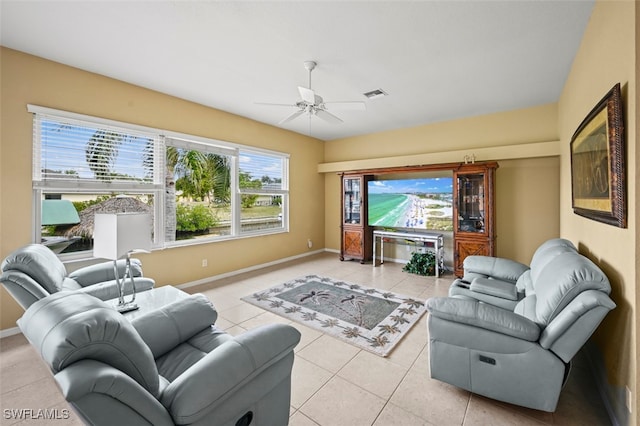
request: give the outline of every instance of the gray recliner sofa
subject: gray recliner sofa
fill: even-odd
[[[300,333],[292,326],[281,324],[267,325],[233,337],[214,327],[218,313],[204,295],[193,295],[137,317],[130,322],[106,303],[86,294],[77,292],[60,292],[33,304],[18,322],[19,327],[50,368],[58,385],[66,399],[86,423],[94,425],[153,425],[158,426],[178,424],[230,426],[235,425],[288,425],[290,405],[291,372],[294,359],[294,348],[300,340]]]
[[[430,371],[431,377],[484,396],[514,404],[550,412],[555,411],[562,387],[569,373],[571,360],[596,329],[608,312],[616,306],[609,296],[610,284],[604,273],[592,262],[570,246],[549,244],[536,253],[530,267],[526,269],[510,285],[522,292],[511,309],[490,302],[496,299],[506,299],[500,293],[492,299],[484,298],[486,293],[469,290],[458,294],[456,289],[449,297],[427,299],[429,337]],[[495,262],[492,273],[494,278],[474,276],[470,282],[479,277],[487,287],[492,279],[502,281],[498,288],[506,292],[505,275],[499,270],[500,262]]]
[[[16,301],[25,309],[38,300],[61,291],[78,291],[90,294],[102,300],[114,299],[120,295],[114,272],[113,261],[105,262],[85,267],[68,274],[64,265],[50,249],[40,244],[32,244],[17,249],[4,259],[0,267],[2,271],[0,281]],[[155,280],[143,276],[141,261],[132,258],[130,272],[134,278],[136,292],[147,291],[155,286]],[[125,260],[117,260],[118,273],[121,278],[125,272]],[[125,280],[125,294],[132,294],[132,289],[130,279]]]
[[[570,252],[578,252],[572,241],[560,238],[555,238],[547,241],[539,246],[532,257],[531,267],[510,259],[477,255],[469,256],[463,262],[464,272],[462,279],[455,280],[449,289],[449,296],[477,300],[507,309],[513,310],[519,301],[525,297],[527,288],[531,288],[532,270],[536,273],[542,270],[542,267],[559,253]]]

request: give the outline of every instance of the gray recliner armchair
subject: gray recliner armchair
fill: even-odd
[[[294,348],[300,340],[300,333],[292,326],[281,324],[266,325],[233,338],[213,326],[218,314],[204,295],[193,295],[137,317],[130,322],[106,303],[80,292],[61,292],[33,304],[18,322],[20,329],[49,366],[65,398],[86,422],[93,425],[153,425],[158,426],[178,424],[229,426],[236,425],[288,425],[290,405],[291,372],[294,359]]]
[[[510,310],[464,295],[427,299],[431,377],[491,398],[535,409],[551,412],[555,411],[561,389],[569,373],[571,360],[592,334],[609,311],[616,307],[608,295],[611,289],[607,276],[592,262],[574,250],[556,249],[534,261],[523,279],[523,295]]]
[[[519,301],[525,297],[527,289],[531,290],[531,270],[540,271],[544,265],[558,254],[566,252],[577,252],[576,248],[570,240],[555,238],[545,242],[538,247],[531,260],[531,267],[510,259],[478,255],[468,256],[464,261],[464,274],[462,278],[453,282],[449,290],[449,296],[477,300],[507,309],[513,310]]]
[[[25,309],[38,300],[61,291],[78,291],[90,294],[102,300],[116,299],[119,295],[118,285],[115,279],[113,261],[105,262],[82,268],[68,274],[64,265],[50,249],[40,244],[30,244],[15,251],[5,258],[0,267],[2,271],[0,281],[16,301]],[[143,276],[141,262],[137,259],[131,259],[131,265],[130,272],[134,278],[136,292],[141,292],[154,288],[155,280]],[[125,272],[125,261],[120,259],[117,263],[118,273],[121,278]],[[125,294],[132,294],[132,287],[128,277],[125,282]]]

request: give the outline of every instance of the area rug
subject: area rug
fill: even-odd
[[[384,357],[388,355],[394,347],[426,311],[423,301],[394,293],[317,275],[308,275],[251,295],[243,297],[242,300],[279,315],[341,339],[363,349]]]

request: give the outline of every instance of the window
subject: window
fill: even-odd
[[[288,210],[286,206],[287,200],[287,180],[285,174],[287,167],[286,158],[244,150],[240,150],[239,157],[239,169],[240,219],[240,233],[250,233],[267,229],[282,229],[286,221],[285,215]]]
[[[34,113],[33,189],[34,193],[34,238],[62,254],[91,250],[93,216],[96,212],[147,211],[153,215],[153,239],[155,247],[162,247],[288,231],[288,155],[229,143],[74,114],[30,105],[28,110]],[[58,221],[69,222],[74,215],[53,215],[49,213],[63,211],[71,202],[78,213],[76,223],[44,223],[42,217],[65,217]]]

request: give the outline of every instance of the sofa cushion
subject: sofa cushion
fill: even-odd
[[[208,299],[203,294],[195,294],[149,312],[134,319],[132,323],[137,332],[152,351],[154,358],[160,357],[205,329],[210,328],[215,322],[217,318],[217,313]]]
[[[536,314],[537,322],[546,325],[579,294],[588,290],[599,290],[609,295],[611,289],[608,279],[600,269],[587,258],[575,252],[566,252],[558,254],[552,259],[538,272],[538,276],[534,283],[537,298],[536,305]],[[532,275],[536,272],[532,270]]]
[[[119,313],[107,304],[92,296],[79,292],[60,292],[38,301],[29,307],[18,323],[24,335],[38,351],[54,373],[59,372],[75,362],[84,359],[92,359],[109,365],[123,372],[135,380],[156,397],[159,391],[159,381],[158,374],[151,352],[130,323]]]
[[[567,252],[577,253],[577,250],[572,242],[564,239],[556,238],[547,241],[540,246],[538,248],[532,257],[530,265],[532,277],[530,278],[535,282],[539,274],[547,263],[555,258],[559,254]]]
[[[531,320],[538,323],[536,316],[536,308],[537,298],[535,294],[530,294],[517,303],[514,312]]]
[[[170,382],[182,374],[189,368],[216,348],[228,341],[233,340],[233,336],[213,326],[206,328],[185,342],[179,345],[161,357],[156,359],[156,364],[160,375]]]
[[[15,270],[26,274],[52,294],[60,291],[63,281],[66,276],[66,270],[63,264],[49,248],[39,244],[32,244],[21,248],[10,254],[2,263],[1,267],[3,271]]]

